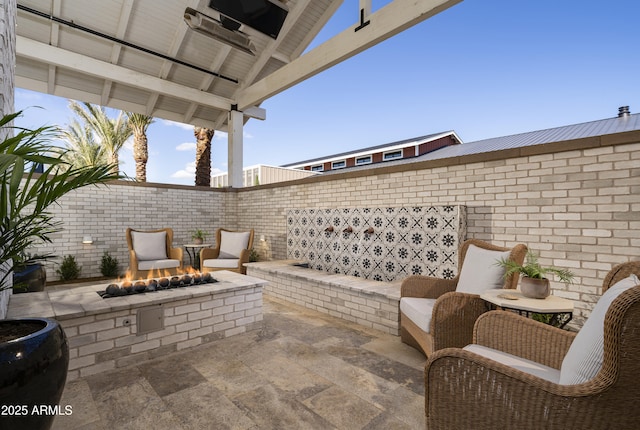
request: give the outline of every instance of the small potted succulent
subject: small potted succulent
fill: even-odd
[[[192,231],[192,237],[191,235],[194,244],[200,245],[204,243],[204,241],[209,234],[209,233],[200,229],[195,229],[197,230]]]
[[[561,269],[553,267],[542,267],[538,261],[539,255],[530,250],[526,254],[525,260],[523,264],[519,264],[511,260],[503,259],[499,260],[496,264],[506,269],[505,278],[513,274],[521,274],[520,290],[525,297],[543,299],[550,295],[550,287],[547,275],[555,275],[561,282],[568,283],[573,283],[574,274],[567,269]]]

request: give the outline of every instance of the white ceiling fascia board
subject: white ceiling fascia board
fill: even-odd
[[[370,24],[358,31],[354,31],[359,22],[326,42],[243,90],[237,98],[237,103],[240,110],[248,106],[256,105],[269,98],[349,58],[458,3],[463,0],[395,0],[373,14],[369,15]]]
[[[16,56],[27,58],[53,65],[83,72],[89,75],[117,82],[134,87],[180,99],[198,103],[220,109],[228,110],[234,102],[230,99],[218,96],[158,78],[76,53],[47,45],[21,36],[16,36]]]

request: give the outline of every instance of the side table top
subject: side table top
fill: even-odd
[[[574,306],[573,301],[563,298],[557,296],[551,295],[544,299],[537,299],[525,297],[519,289],[514,290],[508,289],[490,289],[479,296],[484,300],[500,307],[540,313],[564,313],[573,312]],[[511,299],[503,297],[503,295],[516,297],[516,299]]]
[[[211,244],[184,244],[183,247],[198,248],[204,248],[211,247]]]

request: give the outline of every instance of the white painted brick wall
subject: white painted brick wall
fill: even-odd
[[[136,321],[137,309],[127,310],[60,321],[69,342],[70,358],[68,380],[72,380],[108,370],[130,365],[162,355],[259,328],[262,321],[262,287],[250,287],[219,295],[226,297],[221,300],[215,295],[204,297],[163,304],[165,318],[164,329],[144,334],[138,335]],[[212,313],[219,313],[218,317],[212,317]],[[130,321],[130,325],[124,325],[125,320]],[[236,304],[224,304],[225,300]]]

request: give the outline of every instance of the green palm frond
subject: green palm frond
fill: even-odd
[[[500,266],[506,269],[504,276],[506,278],[514,274],[519,274],[531,278],[542,279],[547,277],[547,275],[556,275],[561,282],[572,283],[575,275],[568,269],[560,269],[552,266],[546,267],[542,266],[538,261],[539,255],[528,249],[525,259],[524,264],[520,264],[512,260],[502,258],[496,262],[496,265]]]

